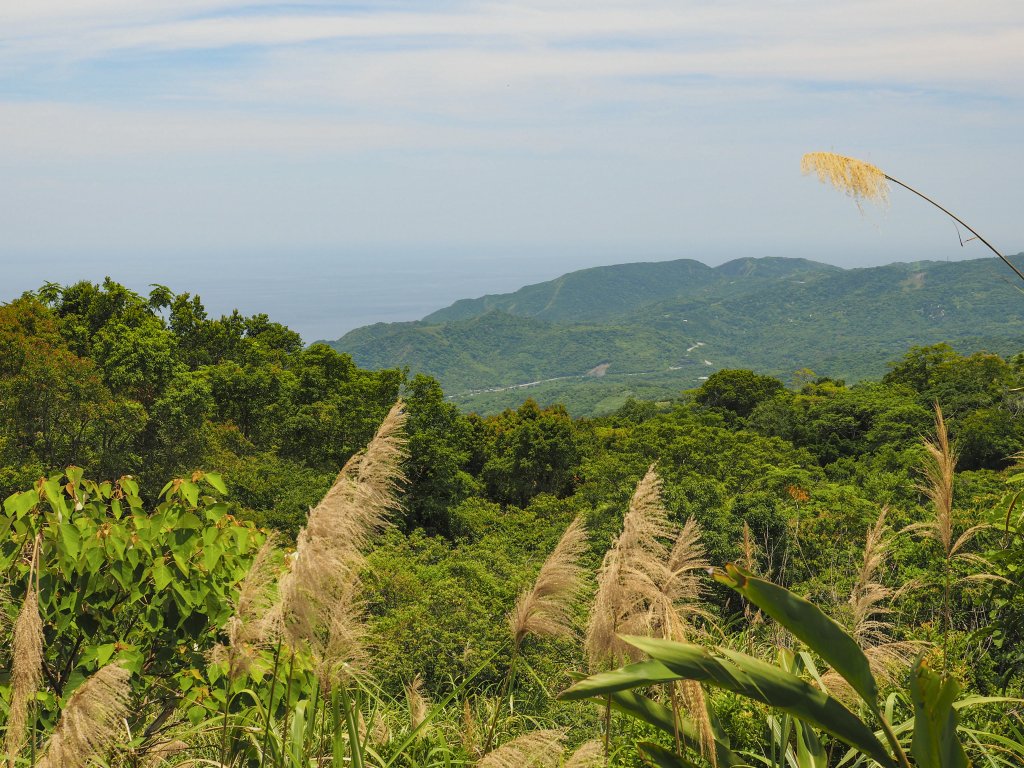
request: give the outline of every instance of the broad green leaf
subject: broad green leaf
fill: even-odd
[[[180,488],[182,495],[193,507],[197,505],[199,496],[199,486],[196,484],[189,481],[186,481],[182,483]]]
[[[621,691],[610,695],[611,702],[614,709],[651,725],[672,737],[676,733],[671,709],[633,691]],[[718,765],[728,767],[746,765],[745,761],[732,751],[723,734],[716,733],[715,750]],[[683,716],[680,720],[680,735],[688,745],[695,749],[699,748],[699,737],[695,726],[689,718]]]
[[[172,578],[170,570],[163,564],[155,564],[152,569],[154,581],[154,584],[157,590],[162,590],[171,582]]]
[[[178,552],[174,552],[172,556],[175,563],[182,574],[187,576],[189,572],[189,566],[187,558]]]
[[[779,668],[744,654],[724,649],[716,649],[720,656],[714,656],[702,647],[640,637],[622,638],[685,678],[706,682],[782,710],[801,720],[825,731],[871,757],[884,766],[894,766],[894,762],[870,728],[838,701],[801,679]]]
[[[222,555],[222,551],[220,547],[215,545],[211,545],[204,549],[202,560],[203,567],[208,571],[212,571]]]
[[[205,481],[216,490],[223,495],[227,495],[228,491],[226,485],[223,480],[221,475],[218,473],[206,473],[204,476]]]
[[[24,515],[37,505],[39,501],[38,493],[34,489],[21,493],[14,494],[5,501],[4,506],[6,511],[10,514],[20,517]]]
[[[66,516],[68,511],[63,489],[60,483],[60,476],[55,476],[45,481],[43,486],[46,493],[46,499],[52,511],[58,514],[62,519]]]
[[[799,768],[828,768],[828,757],[821,743],[813,729],[806,723],[800,720],[795,720],[795,727],[797,746],[797,763]]]
[[[954,703],[959,692],[959,684],[952,678],[943,679],[927,667],[923,660],[919,660],[911,674],[910,689],[914,707],[914,723],[911,749],[917,768],[967,768],[969,764],[962,745],[957,734],[957,715]]]
[[[878,713],[878,689],[866,657],[852,636],[814,605],[782,587],[757,577],[731,564],[723,572],[716,570],[716,580],[734,589],[791,632],[825,660],[829,665],[849,683],[874,712]]]
[[[696,768],[694,763],[666,748],[657,744],[650,742],[638,742],[637,748],[641,755],[654,766],[657,768]]]
[[[612,671],[595,674],[578,682],[559,695],[558,699],[573,700],[606,695],[610,693],[672,681],[678,680],[682,677],[658,661],[642,661]]]
[[[130,476],[125,476],[119,481],[122,487],[129,496],[130,497],[138,497],[139,491],[138,483]]]

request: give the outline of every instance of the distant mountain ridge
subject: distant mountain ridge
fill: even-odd
[[[628,312],[643,304],[676,298],[697,298],[725,287],[740,278],[748,288],[773,279],[794,279],[802,275],[814,275],[840,271],[840,268],[803,259],[767,257],[761,259],[741,258],[713,268],[696,260],[684,259],[662,262],[642,262],[591,268],[568,273],[553,280],[526,286],[514,292],[460,300],[423,318],[428,323],[448,322],[476,317],[492,310],[499,310],[512,315],[540,318],[557,322],[576,322],[604,319]]]
[[[997,259],[946,262],[926,261],[847,270],[807,260],[775,257],[738,259],[713,268],[693,260],[627,264],[577,271],[512,293],[461,300],[416,322],[376,324],[352,331],[330,345],[351,355],[359,365],[372,368],[404,366],[436,376],[450,395],[464,406],[487,411],[511,405],[528,395],[565,400],[579,415],[613,407],[630,395],[668,395],[695,385],[716,369],[741,366],[789,378],[796,369],[810,368],[821,374],[855,380],[882,375],[886,362],[899,358],[909,347],[947,341],[964,351],[984,349],[1007,354],[1024,349],[1024,298]]]

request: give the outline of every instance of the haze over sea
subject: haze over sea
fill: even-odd
[[[713,265],[741,256],[796,255],[792,253],[743,253],[706,255],[691,253],[544,250],[524,253],[491,248],[470,251],[455,250],[414,255],[400,251],[345,251],[286,253],[149,254],[145,259],[113,254],[64,254],[42,258],[0,257],[4,278],[0,288],[0,303],[52,281],[66,285],[82,279],[100,283],[106,275],[144,295],[152,284],[164,284],[176,292],[199,294],[213,317],[236,308],[246,314],[263,313],[301,333],[305,342],[336,339],[351,329],[376,322],[414,321],[458,299],[511,291],[528,284],[549,280],[576,269],[628,262],[691,258]],[[882,264],[899,259],[878,254],[879,258],[850,263],[834,258],[815,259],[850,267]],[[950,247],[934,258],[974,258],[986,255],[973,247],[961,251]]]

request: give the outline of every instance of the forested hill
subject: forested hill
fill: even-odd
[[[510,294],[490,295],[475,299],[463,299],[424,318],[426,322],[436,323],[473,318],[495,309],[513,315],[539,318],[557,322],[573,322],[606,320],[656,301],[709,298],[740,294],[780,282],[804,280],[809,277],[839,272],[839,268],[807,260],[769,257],[760,259],[741,258],[713,268],[698,261],[687,259],[596,267],[569,273],[553,280],[524,287]]]
[[[527,394],[546,402],[560,400],[580,415],[612,410],[630,396],[660,398],[696,385],[713,372],[724,368],[748,368],[789,379],[800,369],[852,381],[881,376],[889,363],[910,346],[949,342],[966,352],[984,350],[1010,355],[1024,346],[1024,298],[998,259],[943,262],[898,263],[880,267],[845,270],[801,259],[747,259],[711,268],[694,261],[631,264],[585,270],[508,294],[461,301],[418,322],[372,325],[352,331],[330,345],[351,355],[359,365],[371,368],[405,367],[435,376],[458,403],[480,411],[493,411],[516,404]]]

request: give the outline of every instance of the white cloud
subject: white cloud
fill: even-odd
[[[790,1],[566,0],[443,3],[383,3],[373,12],[325,2],[301,13],[273,3],[206,0],[35,0],[0,5],[0,170],[4,175],[8,243],[134,241],[299,244],[402,237],[409,242],[502,240],[688,243],[717,247],[715,229],[746,243],[800,239],[808,217],[788,212],[822,196],[818,189],[791,205],[805,187],[795,175],[795,160],[803,149],[838,149],[899,165],[929,186],[956,179],[943,193],[962,192],[994,215],[996,234],[1013,233],[1017,215],[998,176],[1022,160],[1018,134],[1024,126],[1024,11],[1019,1],[902,0]],[[116,230],[103,228],[123,210],[131,212]],[[839,200],[835,215],[858,225]],[[746,222],[742,234],[728,224],[738,219]],[[835,224],[823,213],[818,231]]]

